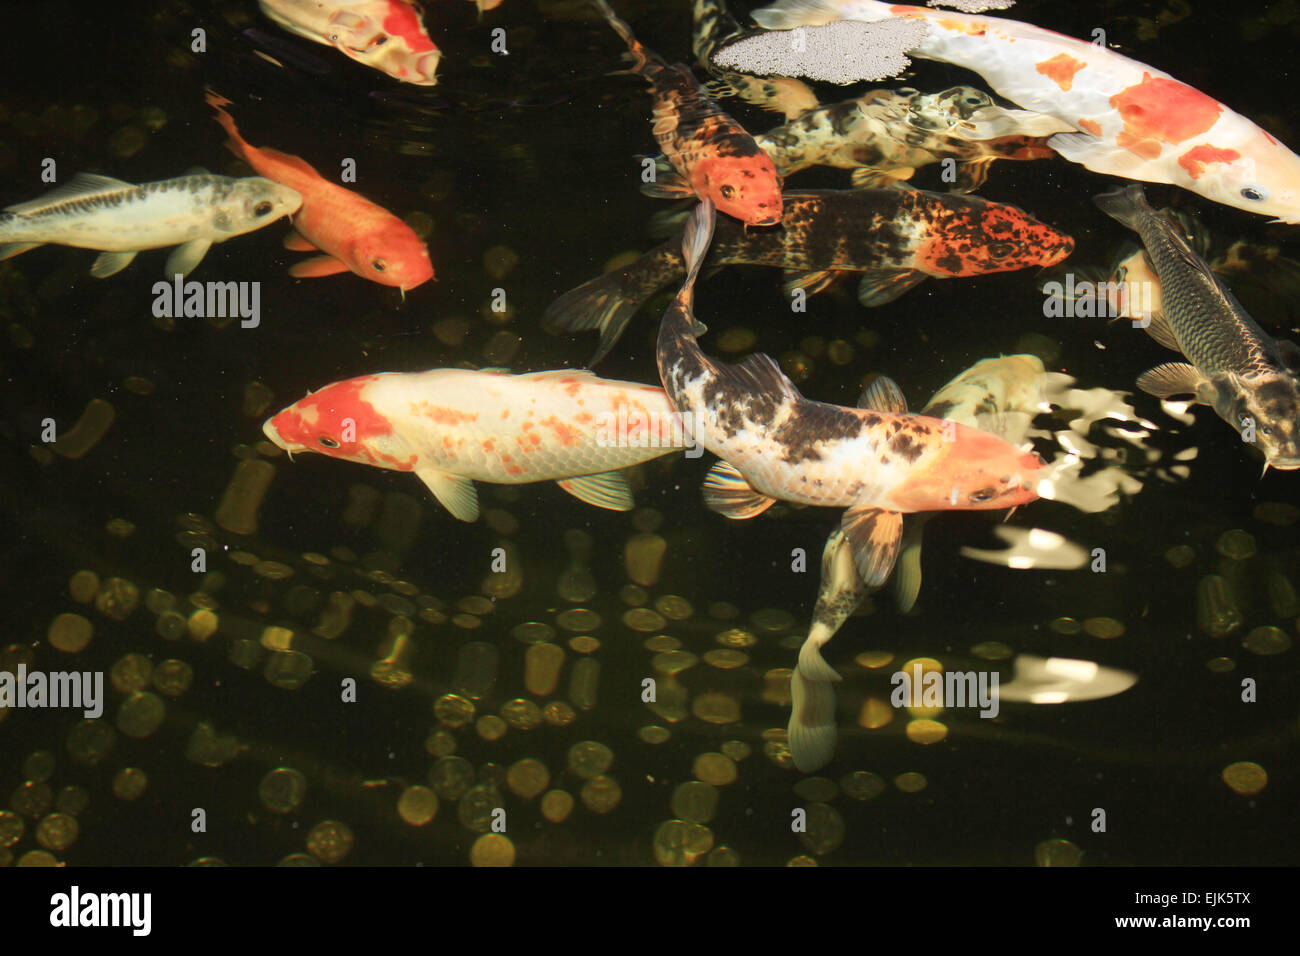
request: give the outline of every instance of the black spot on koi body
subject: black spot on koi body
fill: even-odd
[[[909,463],[913,463],[923,455],[925,448],[914,440],[910,434],[903,432],[895,436],[889,445],[891,451],[904,459]]]

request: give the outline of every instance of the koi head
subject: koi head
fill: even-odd
[[[968,276],[1051,266],[1063,261],[1074,248],[1074,239],[1035,219],[1016,207],[969,197],[947,196],[929,212],[925,231],[928,235],[915,252],[916,267],[934,276]]]
[[[383,376],[371,375],[338,382],[325,386],[284,409],[264,423],[263,430],[268,439],[288,453],[316,452],[334,458],[396,470],[411,470],[417,456],[391,423],[369,400],[374,384]]]
[[[1037,485],[1044,463],[1036,454],[1024,452],[1001,438],[974,428],[949,422],[942,424],[943,450],[923,472],[912,476],[891,495],[892,500],[902,511],[953,510],[995,510],[1014,507],[1038,499]]]
[[[1212,381],[1214,393],[1211,397],[1215,412],[1238,431],[1244,441],[1253,444],[1264,456],[1267,466],[1283,470],[1300,470],[1300,384],[1293,373],[1281,371],[1270,371],[1248,379],[1238,376],[1217,376]]]
[[[1276,217],[1275,221],[1291,224],[1300,224],[1300,157],[1262,130],[1256,128],[1247,142],[1234,148],[1223,148],[1207,143],[1201,143],[1179,152],[1178,162],[1189,178],[1178,183],[1212,200],[1254,213]]]
[[[410,0],[359,0],[330,14],[325,34],[325,40],[353,59],[403,82],[419,85],[434,85],[441,53],[428,35],[423,24],[420,6]],[[263,5],[273,1],[285,6],[290,0],[263,0]]]
[[[213,209],[212,221],[219,229],[232,235],[239,235],[264,227],[279,218],[289,216],[298,211],[302,203],[302,196],[293,189],[262,177],[247,177],[237,180],[223,201]]]
[[[408,291],[433,278],[434,272],[427,248],[409,227],[399,221],[388,227],[360,235],[344,248],[349,266],[355,273],[374,282]]]
[[[771,159],[750,140],[753,152],[748,152],[748,146],[735,149],[728,154],[719,153],[698,163],[693,172],[693,185],[699,195],[712,199],[719,210],[748,225],[765,226],[779,223],[783,214],[782,181]]]

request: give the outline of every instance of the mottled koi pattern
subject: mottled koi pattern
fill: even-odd
[[[648,50],[635,38],[627,24],[616,16],[605,0],[590,0],[629,46],[632,70],[652,84],[654,135],[659,147],[691,191],[701,198],[713,198],[719,209],[749,225],[770,225],[780,222],[782,215],[781,181],[771,161],[749,134],[714,102],[685,64],[671,65]]]
[[[979,72],[995,91],[1023,107],[1059,118],[1079,132],[1055,134],[1048,144],[1064,157],[1094,171],[1143,181],[1176,184],[1214,201],[1290,223],[1300,223],[1300,158],[1255,124],[1205,94],[1156,69],[1107,48],[1017,21],[867,0],[778,0],[752,14],[767,29],[784,30],[842,20],[872,22],[893,18],[923,19],[929,26],[926,38],[909,54],[961,66]]]
[[[453,513],[468,520],[476,514],[471,480],[513,484],[554,480],[584,501],[613,509],[632,506],[621,476],[606,474],[683,448],[681,424],[661,387],[601,379],[585,371],[551,371],[519,375],[457,369],[437,369],[421,373],[380,373],[329,384],[283,410],[266,422],[263,430],[273,442],[290,453],[311,452],[391,470],[415,472]],[[642,432],[619,427],[629,421],[641,424]]]
[[[709,264],[750,264],[786,269],[790,284],[816,293],[838,273],[860,273],[873,294],[863,299],[874,306],[890,301],[923,279],[964,277],[1055,265],[1074,249],[1071,237],[1011,206],[970,196],[894,188],[787,192],[786,213],[779,229],[745,230],[728,218],[718,218]],[[553,302],[544,318],[552,325],[573,331],[595,329],[601,332],[601,346],[592,362],[599,360],[617,340],[631,318],[646,300],[686,275],[679,238],[673,238],[625,267],[587,282]]]
[[[689,271],[681,291],[662,319],[656,352],[661,379],[674,406],[691,420],[693,440],[728,463],[705,494],[709,505],[734,517],[752,517],[776,500],[847,508],[843,526],[852,543],[860,572],[868,583],[878,585],[887,577],[897,553],[902,513],[933,510],[1008,508],[1034,500],[1042,461],[1003,440],[979,430],[918,415],[824,404],[803,397],[770,357],[758,353],[737,366],[718,364],[704,355],[696,339],[699,325],[692,312],[693,288],[709,242],[713,211],[706,201],[692,216],[682,244]]]

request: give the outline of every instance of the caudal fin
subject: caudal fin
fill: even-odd
[[[587,366],[594,366],[606,356],[622,335],[631,319],[645,301],[645,295],[629,294],[627,288],[628,273],[624,271],[613,271],[584,283],[556,299],[546,310],[543,316],[543,325],[567,331],[597,330],[600,336],[599,345]]]
[[[829,682],[809,679],[803,672],[801,664],[793,673],[790,684],[792,709],[788,725],[788,743],[794,763],[799,770],[805,773],[816,771],[830,762],[833,757],[836,742],[835,701],[834,685]]]
[[[715,220],[715,208],[711,199],[704,199],[695,210],[688,221],[683,236],[683,254],[687,270],[687,274],[679,297],[685,297],[688,307],[693,299],[693,286],[698,276],[712,238]]]
[[[240,158],[249,161],[248,152],[250,148],[240,134],[233,118],[223,107],[232,105],[232,101],[207,88],[205,98],[207,104],[215,110],[215,118],[227,133],[228,137],[225,144],[230,151]]]
[[[648,62],[650,55],[646,49],[637,39],[628,24],[617,16],[606,0],[588,0],[602,16],[604,16],[616,33],[627,43],[633,63],[632,72],[641,72]]]
[[[1093,201],[1101,210],[1127,227],[1136,231],[1138,230],[1140,217],[1144,214],[1152,211],[1146,200],[1142,187],[1136,184],[1130,184],[1119,189],[1093,197]]]

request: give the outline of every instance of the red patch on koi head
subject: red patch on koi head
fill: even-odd
[[[1205,171],[1207,165],[1214,163],[1231,163],[1241,158],[1241,154],[1236,150],[1218,148],[1211,145],[1201,145],[1193,148],[1179,157],[1178,162],[1188,173],[1194,179],[1198,179]]]
[[[1069,91],[1072,87],[1075,74],[1087,66],[1085,62],[1063,52],[1035,65],[1036,71],[1052,79],[1062,91]]]
[[[264,432],[278,446],[290,452],[312,451],[337,458],[390,467],[400,467],[400,462],[372,446],[376,440],[393,434],[393,425],[364,398],[364,388],[376,380],[375,376],[364,376],[328,385],[279,412],[265,423]]]
[[[998,436],[973,428],[950,422],[938,423],[945,451],[926,471],[911,478],[891,496],[894,504],[909,510],[993,510],[1014,507],[1038,499],[1037,481],[1044,464],[1037,455],[1023,452]]]
[[[917,249],[914,258],[917,268],[936,276],[968,276],[1054,265],[1068,256],[1073,249],[1074,241],[1070,236],[1034,219],[1015,207],[1003,204],[977,202],[966,200],[974,207],[952,211],[929,224],[929,237]]]
[[[756,155],[738,156],[716,156],[705,159],[696,164],[692,171],[692,185],[698,195],[712,199],[719,210],[749,225],[774,225],[780,222],[783,212],[782,182],[770,157],[760,151]]]
[[[386,33],[404,40],[412,53],[423,53],[433,51],[438,49],[429,36],[423,24],[418,8],[411,3],[400,0],[389,0],[382,25]]]
[[[1223,105],[1192,87],[1171,78],[1153,76],[1144,72],[1142,81],[1121,91],[1110,98],[1109,103],[1119,112],[1125,126],[1118,138],[1119,144],[1147,160],[1157,158],[1161,152],[1161,144],[1177,144],[1204,133],[1214,126],[1224,109]]]

